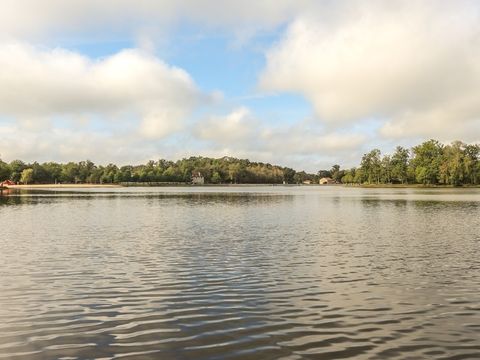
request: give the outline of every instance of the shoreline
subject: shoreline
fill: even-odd
[[[31,185],[11,185],[7,186],[7,189],[32,189],[53,188],[119,188],[123,186],[115,184],[33,184]]]
[[[264,183],[254,184],[189,184],[179,183],[149,184],[141,183],[135,185],[130,183],[129,185],[123,184],[43,184],[21,185],[10,185],[3,188],[3,190],[12,189],[37,189],[60,188],[116,188],[139,187],[253,187],[258,186],[291,187],[326,187],[330,188],[335,187],[375,189],[385,188],[410,189],[459,189],[480,188],[480,185],[465,185],[461,186],[443,185],[402,184],[326,184],[322,185],[318,184],[268,184]]]
[[[480,188],[480,185],[463,185],[459,186],[449,185],[434,185],[412,184],[361,184],[363,185],[355,184],[342,184],[346,187],[361,188],[394,188],[403,189],[401,188],[410,189],[408,188],[415,189],[463,189],[476,188]]]

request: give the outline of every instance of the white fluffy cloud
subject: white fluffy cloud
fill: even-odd
[[[312,158],[326,166],[340,161],[339,156],[346,156],[363,145],[367,139],[366,135],[351,132],[327,131],[316,122],[308,121],[297,122],[292,125],[277,125],[258,120],[249,109],[243,107],[234,110],[228,115],[211,117],[198,123],[194,131],[194,136],[208,142],[208,148],[212,150],[211,154],[222,155],[245,156],[264,161],[273,161],[298,167],[308,158]]]
[[[83,129],[72,129],[56,127],[32,131],[13,124],[0,126],[0,158],[10,161],[16,159],[32,162],[36,161],[40,162],[57,161],[63,162],[78,161],[89,159],[102,164],[114,163],[119,164],[134,164],[138,162],[145,162],[152,158],[159,158],[164,151],[163,156],[167,157],[172,154],[156,142],[146,141],[129,135],[125,133],[118,133],[113,136],[109,133],[95,132]]]
[[[254,139],[261,124],[252,115],[249,109],[245,107],[241,107],[232,111],[231,113],[225,116],[213,116],[197,124],[194,130],[194,134],[200,139],[210,141],[224,145],[228,144],[232,145],[237,144],[245,145]]]
[[[478,128],[480,121],[480,103],[478,99],[480,88],[480,4],[472,1],[427,1],[353,1],[338,7],[333,18],[328,20],[314,15],[301,17],[292,23],[281,41],[268,51],[266,68],[260,79],[260,86],[265,90],[299,92],[311,101],[318,115],[323,121],[339,126],[370,118],[384,119],[385,124],[381,131],[382,135],[399,137],[415,135],[449,137],[453,130],[465,126],[466,131],[455,131],[458,135],[479,140],[478,132],[475,139],[468,132],[472,126]]]
[[[111,37],[145,33],[154,33],[180,21],[185,20],[204,25],[242,32],[248,32],[261,29],[269,29],[289,20],[295,14],[309,10],[318,0],[259,0],[254,3],[234,0],[160,0],[143,0],[139,1],[125,0],[41,0],[3,0],[0,6],[0,38],[37,38],[50,35],[61,36],[76,34],[82,35],[101,32],[103,37]]]
[[[39,49],[25,44],[16,43],[0,45],[0,115],[12,117],[22,123],[33,125],[38,118],[93,116],[112,120],[126,118],[140,121],[138,132],[145,137],[160,138],[182,128],[184,119],[203,95],[197,89],[193,81],[185,71],[169,66],[157,58],[139,50],[124,50],[111,56],[98,60],[93,60],[80,54],[60,49]]]

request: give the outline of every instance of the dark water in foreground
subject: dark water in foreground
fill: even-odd
[[[158,188],[25,192],[0,198],[0,359],[343,359],[480,359],[480,190],[359,189],[331,187],[246,187],[242,188]]]

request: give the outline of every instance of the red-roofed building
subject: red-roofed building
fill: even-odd
[[[13,181],[9,180],[6,180],[0,183],[0,187],[6,187],[14,185],[16,185]]]

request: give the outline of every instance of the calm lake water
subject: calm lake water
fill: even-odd
[[[480,189],[368,189],[333,187],[269,187],[133,188],[19,192],[0,197],[0,358],[14,359],[341,359],[480,359]]]

